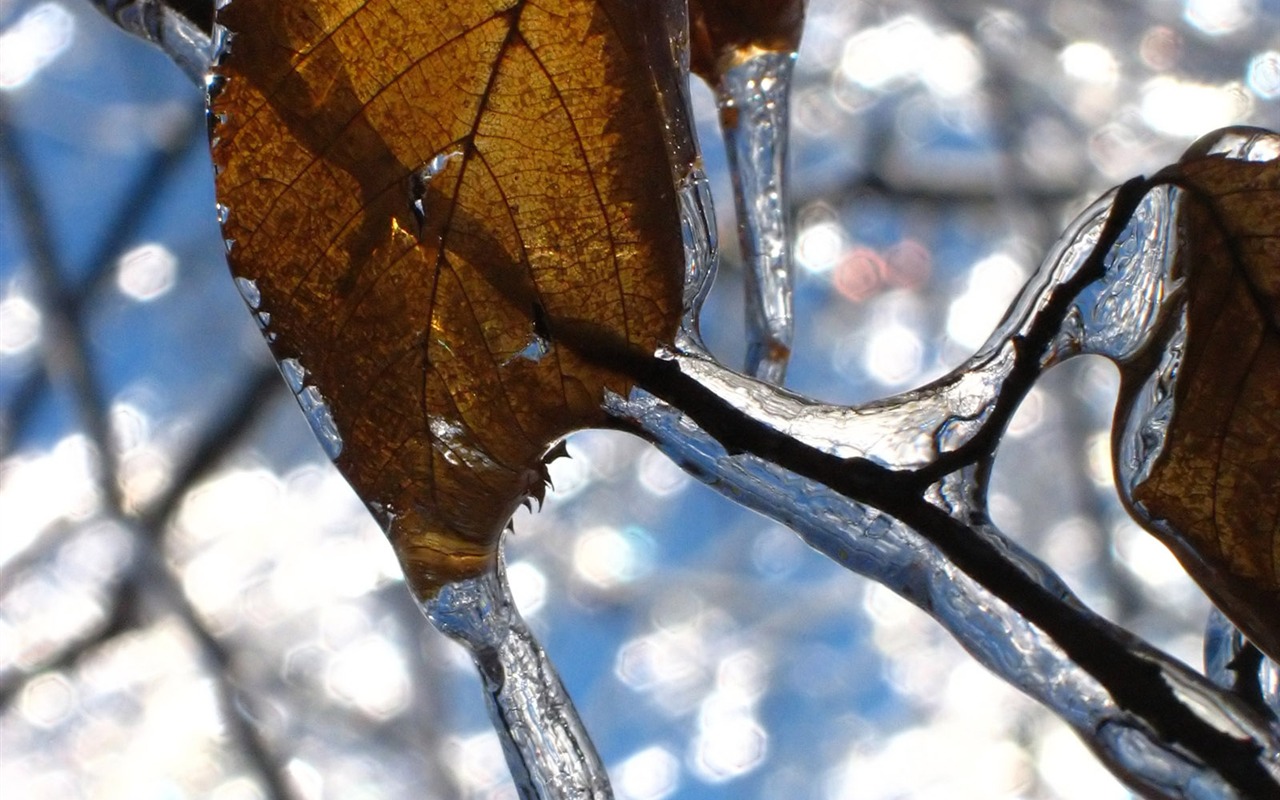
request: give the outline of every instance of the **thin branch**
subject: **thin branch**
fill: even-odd
[[[118,479],[118,465],[105,408],[107,403],[90,368],[88,341],[71,310],[75,305],[66,289],[46,221],[48,217],[25,158],[11,138],[7,102],[0,95],[0,165],[4,168],[17,199],[21,225],[32,255],[40,302],[48,328],[44,341],[48,374],[66,375],[81,420],[99,455],[98,482],[111,515],[129,523]],[[235,689],[230,655],[203,624],[161,558],[158,546],[160,526],[149,527],[148,545],[141,548],[120,592],[122,600],[132,597],[138,586],[160,586],[168,608],[175,611],[196,640],[214,673],[227,723],[233,730],[249,761],[255,765],[269,797],[284,800],[291,795],[260,736],[249,719]],[[215,431],[219,438],[207,439],[203,448],[197,449],[174,489],[145,522],[161,523],[176,505],[178,492],[184,492],[196,475],[211,464],[207,459],[231,441]],[[262,376],[248,386],[247,401],[257,403],[265,392],[266,381]],[[224,428],[239,428],[252,414],[241,414],[240,404],[231,410],[236,416],[224,417]],[[72,658],[84,648],[79,647],[66,651],[64,658]],[[118,632],[114,624],[106,625],[100,635]],[[6,687],[9,697],[20,687]],[[117,608],[110,619],[121,621]],[[101,640],[95,635],[85,645]]]
[[[13,139],[8,100],[0,93],[0,167],[7,175],[16,200],[20,225],[31,255],[38,302],[42,309],[46,331],[42,340],[46,373],[65,379],[75,400],[78,414],[97,452],[100,485],[109,506],[115,509],[124,508],[118,480],[118,466],[105,408],[106,402],[92,373],[88,355],[89,347],[83,330],[68,310],[71,306],[47,223],[48,216],[26,159]]]
[[[22,671],[13,673],[0,682],[0,713],[7,711],[16,700],[25,686],[34,678],[43,674],[71,669],[89,653],[120,635],[139,627],[137,603],[137,587],[127,581],[115,593],[111,607],[111,613],[98,625],[87,631],[83,638],[67,642],[43,661]]]
[[[80,329],[85,310],[110,282],[116,259],[124,248],[134,237],[147,216],[165,194],[155,189],[167,183],[185,159],[198,150],[203,151],[207,146],[202,129],[203,114],[192,114],[171,140],[182,144],[177,147],[168,147],[155,151],[124,193],[128,199],[117,206],[114,215],[104,227],[107,234],[87,261],[86,277],[75,287],[63,287],[62,300],[66,324]],[[7,455],[12,442],[12,433],[23,428],[30,414],[37,409],[42,390],[49,385],[50,377],[47,369],[33,367],[22,377],[4,416],[0,421],[0,459]]]

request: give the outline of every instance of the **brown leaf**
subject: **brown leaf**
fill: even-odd
[[[758,51],[791,52],[798,47],[803,26],[806,0],[689,0],[690,51],[690,68],[713,85],[717,84],[720,76],[725,70]]]
[[[627,392],[631,382],[583,353],[614,349],[647,355],[674,336],[680,316],[682,257],[679,220],[654,80],[644,59],[636,9],[624,0],[478,1],[423,3],[416,0],[236,0],[218,14],[234,37],[219,72],[227,80],[212,102],[218,197],[226,209],[232,273],[255,284],[276,357],[297,359],[324,398],[343,441],[336,463],[365,502],[381,516],[411,583],[420,594],[490,567],[502,528],[523,499],[542,492],[547,448],[571,430],[600,423],[603,391]]]
[[[1245,635],[1273,658],[1280,658],[1280,160],[1275,159],[1280,136],[1255,129],[1234,129],[1205,136],[1177,163],[1153,179],[1174,184],[1185,193],[1178,220],[1180,243],[1175,269],[1186,279],[1187,326],[1185,346],[1174,389],[1174,407],[1163,448],[1147,479],[1132,488],[1130,499],[1142,517],[1167,523],[1149,526],[1168,544],[1191,574]],[[1131,399],[1150,371],[1129,366],[1123,372],[1122,397]],[[1254,157],[1270,155],[1272,161],[1223,156],[1220,149],[1253,142]]]

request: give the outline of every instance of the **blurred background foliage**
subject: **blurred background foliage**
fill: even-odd
[[[388,545],[317,446],[228,278],[214,209],[201,94],[161,54],[128,39],[77,0],[0,0],[0,785],[8,796],[30,798],[506,798],[514,795],[469,662],[424,622],[404,589]],[[939,377],[983,341],[1065,222],[1107,186],[1172,161],[1197,135],[1232,122],[1280,128],[1280,3],[1275,0],[1012,0],[1006,3],[813,0],[792,96],[798,339],[788,385],[825,401],[862,402]],[[507,547],[508,572],[520,605],[563,673],[623,798],[1127,798],[1062,724],[986,673],[915,608],[808,551],[792,534],[698,486],[641,442],[623,435],[592,431],[572,437],[543,511],[518,517]],[[1024,402],[1001,447],[991,505],[1002,527],[1054,565],[1093,607],[1195,665],[1208,603],[1167,553],[1125,518],[1111,482],[1108,433],[1117,377],[1107,364],[1082,359],[1050,373]],[[704,325],[711,348],[731,365],[742,361],[741,280],[727,174],[710,92],[695,86],[695,110],[718,203],[723,265]]]

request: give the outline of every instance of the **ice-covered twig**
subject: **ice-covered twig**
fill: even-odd
[[[1174,660],[1088,612],[1055,579],[1040,584],[1033,573],[1023,573],[1027,582],[1041,586],[1034,602],[1054,604],[1059,615],[1078,618],[1080,631],[1091,631],[1089,647],[1106,642],[1094,660],[1113,660],[1116,672],[1145,685],[1151,703],[1179,709],[1180,722],[1196,719],[1209,742],[1179,741],[1166,721],[1154,720],[1117,699],[1107,686],[1115,675],[1097,676],[1070,658],[1061,645],[947,557],[935,545],[898,520],[866,504],[857,503],[817,481],[799,475],[755,455],[730,452],[687,415],[640,390],[628,398],[614,397],[609,412],[647,437],[684,469],[739,503],[770,516],[797,531],[808,544],[849,569],[877,580],[929,613],[984,665],[1058,714],[1134,789],[1157,797],[1250,797],[1249,787],[1266,786],[1267,774],[1280,768],[1280,735],[1229,693],[1218,689]],[[1052,572],[1012,544],[1000,538],[998,548],[1007,551],[1010,565],[1039,565],[1036,573],[1053,576]],[[1224,761],[1206,763],[1205,751],[1236,744],[1236,752],[1225,756],[1226,765],[1245,775],[1228,777],[1220,772]]]
[[[557,673],[515,607],[500,561],[498,568],[479,577],[448,584],[422,603],[423,610],[438,629],[468,649],[481,676],[492,721],[501,741],[510,771],[522,798],[548,800],[563,798],[600,799],[612,797],[608,776]]]
[[[1230,694],[1085,609],[1049,569],[1005,539],[985,518],[983,477],[1008,417],[1045,367],[1075,353],[1096,352],[1120,359],[1149,342],[1167,299],[1178,296],[1172,267],[1178,192],[1137,179],[1090,207],[1069,229],[990,341],[962,368],[930,386],[855,409],[821,405],[730,371],[695,349],[671,354],[642,381],[646,390],[610,400],[610,413],[648,437],[689,471],[738,500],[798,530],[811,545],[852,569],[874,577],[930,612],[984,663],[1058,712],[1134,787],[1159,796],[1188,797],[1207,784],[1224,796],[1263,796],[1277,789],[1280,743],[1275,728]]]
[[[1079,215],[1011,308],[1001,326],[978,352],[956,370],[924,387],[859,406],[824,404],[728,369],[704,351],[689,346],[667,355],[679,372],[757,425],[841,462],[850,474],[868,466],[918,473],[925,486],[977,460],[971,456],[997,439],[1004,422],[996,416],[999,407],[1008,413],[1031,385],[1010,386],[1019,361],[1029,365],[1032,378],[1068,350],[1065,340],[1052,341],[1062,326],[1051,314],[1054,295],[1089,264],[1101,237],[1117,193],[1109,192]],[[1025,343],[1033,334],[1058,348],[1047,347],[1044,354],[1027,353]]]

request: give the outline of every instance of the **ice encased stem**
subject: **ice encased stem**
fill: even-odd
[[[788,136],[788,98],[795,52],[756,51],[724,71],[716,88],[735,195],[740,246],[746,275],[744,280],[748,339],[746,371],[767,382],[780,385],[784,378],[793,336],[792,294],[793,274],[788,231],[786,184],[786,163]]]
[[[1054,289],[1081,269],[1097,242],[1115,196],[1110,192],[1081,213],[1012,306],[1003,323],[980,350],[958,369],[924,387],[855,407],[820,403],[726,368],[704,352],[669,353],[683,371],[744,415],[819,451],[844,458],[862,457],[894,469],[918,469],[966,445],[988,422],[1014,370],[1016,351],[1013,340],[1026,335],[1038,322]],[[1055,340],[1044,365],[1082,350],[1082,345],[1074,339],[1070,342]]]
[[[1221,777],[1174,743],[1162,741],[1144,721],[1119,706],[1094,677],[1071,660],[1055,642],[982,585],[966,575],[920,535],[886,514],[752,455],[730,453],[683,413],[637,390],[630,398],[613,398],[609,409],[615,416],[631,420],[677,464],[737,502],[769,516],[796,531],[806,543],[848,569],[878,581],[933,616],[981,663],[1055,712],[1135,786],[1165,797],[1239,797]],[[1162,677],[1236,736],[1271,743],[1260,759],[1278,758],[1276,734],[1258,726],[1234,697],[1213,687],[1164,653],[1142,646],[1142,657],[1159,666]],[[1053,577],[1053,572],[1011,542],[1004,543],[1014,561],[1032,566],[1031,573]],[[1068,602],[1083,608],[1054,578],[1046,583]]]
[[[500,560],[495,569],[480,576],[447,584],[432,597],[420,602],[425,614],[438,629],[467,649],[481,676],[490,715],[520,796],[529,800],[559,800],[563,798],[612,798],[608,775],[555,669],[515,607]]]
[[[1109,193],[1084,211],[1061,238],[990,340],[960,369],[926,387],[855,408],[819,404],[728,369],[700,353],[666,354],[680,369],[745,417],[825,454],[868,460],[893,470],[918,471],[946,463],[926,497],[1001,551],[1005,561],[1032,579],[1087,626],[1101,632],[1139,663],[1150,665],[1185,709],[1229,738],[1256,743],[1258,766],[1273,775],[1280,764],[1280,735],[1236,697],[1086,609],[1048,567],[1007,539],[986,518],[980,472],[974,467],[992,457],[986,441],[1006,423],[1010,400],[1025,394],[1036,374],[1070,356],[1095,352],[1119,359],[1150,344],[1164,318],[1166,301],[1178,288],[1171,257],[1179,197],[1176,189],[1158,187],[1144,195],[1099,268],[1095,255],[1119,195]],[[1062,647],[1000,596],[962,571],[928,539],[893,517],[767,459],[723,445],[688,414],[638,389],[626,397],[610,397],[608,411],[646,436],[685,470],[737,501],[794,528],[808,544],[849,569],[875,579],[929,613],[983,664],[1057,713],[1126,781],[1141,792],[1164,797],[1242,797],[1230,780],[1113,697],[1101,680],[1068,656]],[[982,435],[982,446],[963,454]],[[1036,352],[1026,349],[1031,341],[1042,343]]]

